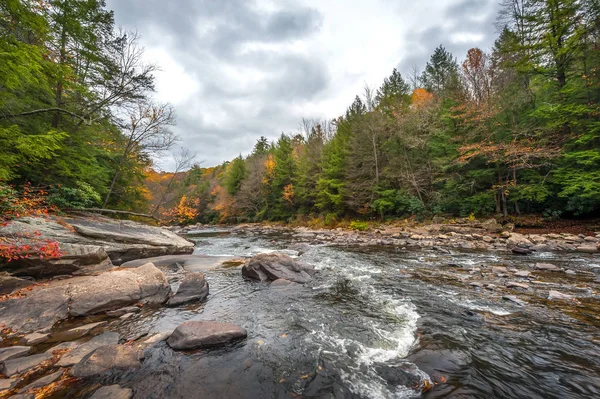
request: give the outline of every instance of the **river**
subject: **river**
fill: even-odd
[[[600,397],[600,337],[597,296],[590,290],[588,300],[563,304],[526,297],[528,303],[524,306],[505,300],[496,292],[468,284],[483,266],[519,266],[537,259],[490,252],[450,252],[369,247],[360,248],[314,245],[299,258],[320,270],[311,284],[271,290],[268,285],[244,280],[238,266],[206,271],[211,293],[206,303],[176,308],[145,309],[140,317],[120,324],[119,330],[124,336],[173,330],[183,321],[197,319],[226,321],[242,325],[248,332],[248,339],[223,348],[185,353],[174,352],[164,343],[149,350],[140,370],[111,377],[113,382],[134,388],[134,398],[409,398],[583,398]],[[286,249],[295,241],[291,234],[251,235],[215,231],[191,235],[197,243],[196,254],[248,256],[277,250],[295,256],[298,252]],[[584,255],[546,253],[534,257],[587,272],[588,277],[572,280],[575,289],[600,267],[598,258]],[[180,271],[170,269],[167,276],[173,281],[178,280]],[[555,277],[547,274],[547,278],[550,285]]]

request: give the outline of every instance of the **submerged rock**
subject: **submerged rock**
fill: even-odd
[[[133,369],[141,366],[139,359],[138,352],[134,347],[123,345],[113,344],[100,347],[85,357],[70,370],[71,375],[78,378],[82,378],[102,375],[113,371]]]
[[[243,259],[233,256],[193,255],[168,255],[134,260],[123,263],[120,267],[129,268],[135,268],[143,265],[149,262],[160,268],[166,268],[176,270],[182,267],[187,271],[192,272],[199,272],[207,270],[216,269],[222,267],[228,263],[238,261],[243,262]]]
[[[179,325],[167,340],[168,345],[175,350],[185,350],[208,347],[217,346],[246,337],[247,333],[245,329],[234,324],[211,321],[189,321]]]
[[[283,254],[271,253],[273,254],[260,254],[255,256],[246,262],[242,269],[242,275],[248,278],[263,281],[273,281],[279,279],[285,279],[293,282],[302,284],[310,281],[315,272],[312,267]]]
[[[209,294],[209,285],[205,278],[205,275],[201,273],[189,273],[183,279],[175,295],[168,300],[167,305],[170,306],[176,306],[194,301],[201,301],[206,299]]]

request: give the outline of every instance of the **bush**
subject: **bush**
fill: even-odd
[[[50,195],[48,198],[48,203],[57,207],[60,209],[81,209],[96,206],[101,203],[101,197],[89,184],[82,182],[77,182],[77,186],[75,188],[69,187],[64,187],[60,186],[51,190]]]
[[[350,224],[350,229],[360,231],[365,231],[369,229],[369,225],[368,222],[362,221],[352,221]]]

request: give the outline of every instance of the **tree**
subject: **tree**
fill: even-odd
[[[247,175],[247,171],[245,163],[241,155],[233,159],[228,166],[226,174],[224,183],[226,188],[229,195],[234,196],[239,190],[243,182]]]
[[[457,87],[458,73],[458,66],[456,61],[450,52],[449,52],[441,45],[435,49],[421,76],[421,82],[424,88],[429,91],[438,94],[442,94]]]

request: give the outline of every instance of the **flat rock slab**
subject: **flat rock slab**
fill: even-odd
[[[507,288],[516,288],[525,289],[525,290],[529,289],[529,285],[525,284],[526,283],[512,282],[507,282],[506,285]]]
[[[20,357],[26,356],[31,351],[31,347],[27,346],[11,346],[13,347],[0,348],[0,362],[4,362],[4,361]]]
[[[534,269],[538,270],[549,271],[559,271],[562,270],[558,267],[552,264],[546,263],[536,263],[534,267]]]
[[[242,339],[247,337],[247,333],[245,329],[234,324],[211,321],[188,321],[177,327],[171,336],[167,340],[168,345],[175,350],[187,350],[199,348],[219,346],[235,340]]]
[[[58,321],[63,320],[69,317],[90,315],[140,302],[147,303],[162,303],[166,301],[171,291],[170,286],[164,274],[150,263],[135,269],[126,269],[103,273],[98,276],[77,277],[65,280],[53,281],[30,292],[26,296],[0,301],[0,319],[4,325],[14,331],[28,332],[48,329]]]
[[[503,299],[514,303],[520,306],[525,306],[526,304],[527,303],[513,295],[506,295],[502,297]]]
[[[215,269],[222,267],[227,263],[237,261],[243,262],[242,258],[231,256],[190,255],[168,255],[163,256],[134,260],[122,264],[121,267],[126,268],[135,268],[149,262],[160,268],[168,268],[176,271],[179,267],[183,267],[186,271],[193,272],[198,272]]]
[[[71,375],[78,378],[83,378],[103,375],[110,372],[127,370],[137,368],[141,366],[137,349],[131,346],[113,344],[100,347],[85,357],[70,370]]]
[[[21,380],[16,377],[12,377],[14,378],[8,378],[4,379],[4,378],[0,379],[0,394],[4,393],[2,392],[8,390],[9,390],[15,387],[20,381]]]
[[[16,374],[23,373],[30,370],[34,368],[43,362],[52,358],[52,355],[47,353],[43,353],[41,354],[33,355],[25,357],[17,358],[5,361],[0,368],[0,370],[5,376],[10,377]]]
[[[65,367],[79,363],[83,358],[98,348],[106,345],[117,344],[120,337],[118,333],[114,332],[105,332],[80,345],[64,355],[61,358],[56,365]]]
[[[25,387],[20,390],[19,393],[25,393],[30,390],[44,387],[52,383],[60,378],[63,374],[65,370],[60,370],[48,375],[37,380],[31,383]]]
[[[33,284],[35,282],[28,280],[15,277],[6,272],[0,272],[0,295],[10,294],[14,291],[24,288]]]
[[[25,335],[22,339],[24,344],[30,346],[47,341],[48,340],[50,336],[49,334],[35,333]]]
[[[205,278],[205,275],[201,273],[188,273],[183,279],[175,295],[167,301],[167,306],[176,306],[194,301],[201,301],[206,299],[209,294],[209,285]]]
[[[565,294],[555,290],[550,290],[549,293],[548,299],[551,300],[573,300],[574,296],[567,294]]]
[[[133,391],[129,388],[122,388],[118,385],[113,385],[107,386],[102,387],[95,391],[93,395],[88,399],[130,399],[133,395]]]
[[[531,272],[522,270],[521,271],[517,271],[515,274],[516,277],[521,277],[526,278],[530,276]]]
[[[285,254],[270,253],[268,254],[260,254],[253,257],[246,262],[242,268],[242,275],[248,278],[260,281],[273,281],[279,279],[284,279],[301,284],[309,282],[315,272],[311,266],[296,260]]]
[[[101,327],[107,324],[106,320],[100,322],[92,323],[76,327],[66,330],[58,332],[54,334],[50,337],[50,342],[59,342],[70,341],[75,340],[84,336],[88,334],[93,330]]]

